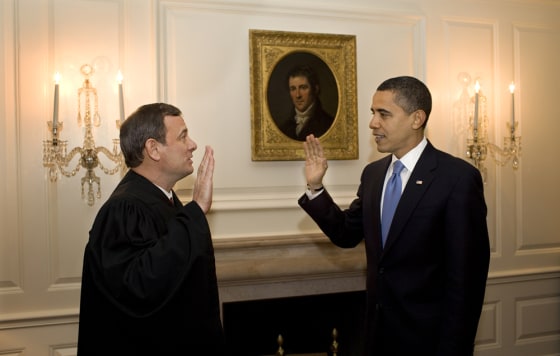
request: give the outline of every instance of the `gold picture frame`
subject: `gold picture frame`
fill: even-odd
[[[334,118],[328,130],[319,136],[327,159],[358,159],[357,106],[356,81],[356,39],[354,35],[346,35],[311,33],[259,30],[250,30],[250,55],[252,135],[252,161],[265,161],[302,160],[306,157],[303,150],[303,139],[291,137],[280,129],[282,123],[293,119],[293,114],[289,120],[282,114],[293,109],[287,83],[287,74],[291,66],[305,64],[313,68],[316,72],[321,84],[321,104]]]

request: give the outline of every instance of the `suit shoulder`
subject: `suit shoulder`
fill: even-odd
[[[438,154],[438,159],[443,163],[451,165],[459,169],[465,169],[467,170],[476,169],[475,167],[465,160],[446,152],[440,150],[436,150],[437,156]]]
[[[389,164],[391,160],[391,155],[389,155],[374,161],[373,161],[369,163],[364,167],[363,172],[365,173],[366,171],[369,172],[377,170],[381,170],[385,171]]]
[[[480,176],[479,170],[467,161],[458,157],[452,155],[444,151],[436,150],[437,157],[440,165],[448,172],[453,175],[457,175],[464,176],[468,175],[473,176]]]

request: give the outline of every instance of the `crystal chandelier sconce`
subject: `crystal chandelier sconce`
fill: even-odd
[[[475,92],[474,96],[471,100],[471,104],[473,108],[472,113],[469,118],[469,125],[466,156],[471,159],[475,167],[479,169],[485,180],[487,171],[484,162],[489,154],[495,163],[500,166],[504,166],[511,161],[514,170],[518,169],[521,152],[521,137],[517,135],[518,122],[515,119],[515,110],[514,95],[515,87],[514,82],[510,84],[509,88],[511,95],[511,120],[505,123],[508,129],[509,135],[504,137],[504,144],[502,148],[488,141],[487,134],[488,121],[487,112],[487,99],[480,89],[480,85],[477,80],[474,87]]]
[[[87,204],[92,207],[96,199],[101,198],[101,190],[100,179],[95,173],[95,169],[99,167],[106,175],[113,175],[120,171],[124,171],[125,167],[124,159],[119,146],[119,139],[113,139],[113,148],[109,148],[96,146],[93,134],[93,126],[99,127],[101,122],[98,110],[98,101],[97,90],[92,86],[90,79],[94,72],[94,68],[86,63],[79,69],[84,78],[83,86],[78,89],[78,113],[77,120],[79,126],[83,126],[85,130],[82,147],[74,147],[68,152],[67,145],[68,141],[59,139],[60,132],[63,128],[63,122],[58,121],[59,101],[59,86],[60,76],[56,73],[55,81],[53,119],[47,123],[52,139],[43,141],[43,166],[47,168],[49,178],[51,182],[56,182],[61,174],[66,177],[74,177],[81,168],[85,168],[85,174],[81,181],[81,189],[82,199],[86,198],[85,188],[87,184]],[[119,71],[118,81],[119,87],[119,98],[120,120],[115,121],[118,130],[124,118],[124,113],[122,89],[122,76]],[[112,167],[107,167],[100,158],[102,153],[111,163]],[[76,164],[69,168],[72,161],[79,156]],[[97,188],[95,193],[94,184]]]

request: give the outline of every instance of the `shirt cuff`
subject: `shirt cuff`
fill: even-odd
[[[321,188],[317,190],[311,190],[310,186],[309,188],[308,186],[305,192],[309,200],[312,200],[324,192],[324,187]]]

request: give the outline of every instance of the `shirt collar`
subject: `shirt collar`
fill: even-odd
[[[153,184],[157,187],[166,195],[168,199],[171,199],[173,196],[172,189],[171,191],[167,191],[163,188],[157,185],[158,184]]]
[[[412,172],[420,157],[420,156],[427,145],[427,140],[424,136],[420,143],[402,157],[400,159],[404,166],[408,172]],[[392,155],[392,159],[391,166],[396,160],[400,160],[394,155]]]

